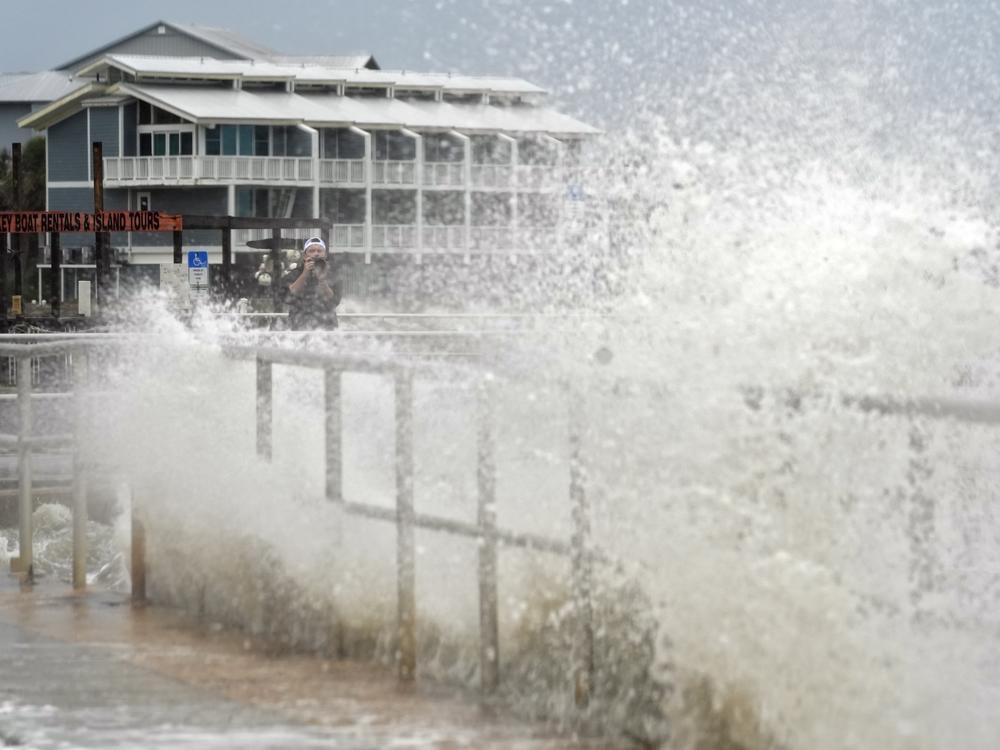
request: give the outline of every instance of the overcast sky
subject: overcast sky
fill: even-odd
[[[15,0],[4,7],[5,38],[0,48],[0,71],[37,70],[54,66],[159,19],[225,27],[286,54],[372,52],[385,68],[519,75],[552,89],[561,105],[606,121],[644,97],[656,98],[664,92],[687,98],[702,96],[722,79],[783,85],[808,67],[822,77],[835,70],[869,82],[871,96],[904,95],[941,107],[997,111],[1000,71],[997,38],[1000,22],[1000,4],[992,0],[603,0],[246,0],[235,2],[189,0],[80,3],[76,0]]]

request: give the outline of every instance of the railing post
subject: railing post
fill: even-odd
[[[272,408],[273,398],[272,375],[272,363],[257,356],[256,363],[256,439],[257,456],[270,461],[272,455]]]
[[[415,545],[413,484],[414,468],[413,441],[413,378],[411,372],[400,372],[395,375],[395,438],[396,460],[397,520],[398,647],[397,651],[398,675],[401,681],[407,682],[415,679],[416,663]]]
[[[16,358],[17,376],[17,388],[19,412],[19,432],[18,455],[19,477],[19,556],[16,567],[16,571],[24,574],[23,582],[29,585],[33,583],[32,479],[31,452],[29,441],[32,431],[31,385],[32,373],[32,359],[30,355],[21,355]]]
[[[325,399],[325,493],[328,500],[339,503],[343,500],[342,485],[342,440],[341,373],[337,367],[329,366],[324,369]]]
[[[573,668],[575,699],[578,708],[585,708],[589,703],[593,687],[594,655],[594,640],[592,598],[592,559],[591,555],[589,507],[586,495],[586,479],[583,457],[584,410],[585,404],[582,395],[571,384],[567,384],[568,410],[569,484],[573,530],[571,558],[573,601],[578,631]]]
[[[73,460],[73,571],[72,576],[74,589],[81,590],[86,589],[87,527],[87,481],[85,473],[84,436],[86,421],[86,405],[84,394],[87,371],[87,356],[79,349],[74,353],[72,362],[73,370],[75,410],[75,442]]]
[[[131,531],[131,600],[133,606],[140,606],[146,603],[146,540],[144,522],[140,505],[135,496],[134,486],[130,491]]]
[[[496,475],[494,426],[495,416],[496,384],[489,375],[478,387],[477,473],[478,489],[478,524],[481,534],[478,553],[479,571],[480,651],[481,689],[487,695],[495,692],[499,685],[498,567],[497,550]]]

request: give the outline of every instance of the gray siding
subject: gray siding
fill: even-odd
[[[84,110],[50,127],[47,134],[49,140],[48,163],[48,181],[86,181],[89,177],[88,165],[90,154],[87,142],[87,114]]]
[[[174,214],[227,215],[227,188],[194,188],[172,189],[150,189],[151,210]],[[200,231],[184,231],[183,239],[184,245],[198,245],[217,246],[221,244],[221,235],[219,231],[204,230]],[[133,233],[133,246],[171,246],[173,241],[171,233]]]
[[[90,109],[90,142],[101,142],[104,157],[117,157],[119,153],[118,136],[119,112],[118,107],[102,107]]]
[[[16,120],[28,114],[32,111],[31,103],[19,103],[5,102],[0,104],[0,150],[11,151],[11,144],[15,142],[25,143],[38,133],[30,129],[24,129],[17,127]]]
[[[55,188],[49,187],[48,192],[49,210],[56,211],[74,211],[93,212],[93,188]],[[66,233],[61,236],[61,243],[63,248],[94,246],[94,234],[78,233]]]
[[[137,102],[132,102],[124,106],[123,123],[123,156],[137,156]]]

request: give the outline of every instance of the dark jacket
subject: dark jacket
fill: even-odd
[[[283,290],[289,313],[288,323],[291,330],[307,330],[324,329],[331,330],[338,327],[336,308],[342,297],[342,281],[331,267],[328,271],[327,282],[333,292],[333,299],[325,300],[319,291],[319,282],[313,277],[307,279],[305,288],[298,294],[293,294],[289,288],[299,277],[303,271],[303,267],[298,267],[287,273],[280,282]]]

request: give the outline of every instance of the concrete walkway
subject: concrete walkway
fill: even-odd
[[[519,748],[537,750],[613,747],[604,741],[581,742],[553,736],[539,728],[490,715],[472,696],[432,688],[400,689],[392,675],[371,665],[301,656],[268,657],[265,647],[235,634],[202,627],[175,613],[152,608],[134,610],[123,596],[101,592],[73,595],[63,583],[41,583],[31,591],[21,591],[14,576],[0,575],[0,746],[39,748],[290,748]]]

